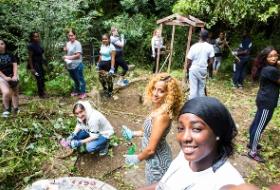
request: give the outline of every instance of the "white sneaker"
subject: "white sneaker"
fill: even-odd
[[[2,113],[2,117],[5,118],[9,117],[10,113],[9,111],[5,111]]]
[[[123,87],[128,85],[129,81],[126,79],[121,79],[123,80],[120,80],[116,83],[120,86]]]

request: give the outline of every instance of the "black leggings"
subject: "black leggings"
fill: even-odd
[[[123,71],[122,71],[121,75],[124,76],[128,70],[128,65],[126,61],[124,61],[123,56],[123,52],[121,51],[117,51],[116,53],[115,64],[116,73],[117,71],[119,66],[121,67]]]
[[[34,71],[35,70],[37,73],[37,75],[35,75],[37,83],[38,95],[40,96],[44,96],[45,94],[45,81],[44,77],[45,73],[43,67],[41,63],[37,63],[33,64]]]

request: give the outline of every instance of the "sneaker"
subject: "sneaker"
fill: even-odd
[[[14,108],[13,111],[13,112],[15,115],[21,112],[20,111],[18,108]]]
[[[107,92],[106,96],[107,98],[111,98],[112,96],[112,92]]]
[[[120,86],[124,86],[123,79],[121,79],[117,81],[117,85]]]
[[[125,79],[124,78],[123,82],[126,87],[129,83],[129,80]]]
[[[262,149],[262,145],[258,144],[257,146],[257,150],[258,150]],[[247,148],[249,149],[253,149],[252,148],[250,144],[247,144]]]
[[[70,148],[69,140],[68,142],[66,139],[62,139],[62,141],[61,139],[59,143],[62,147],[66,148]]]
[[[80,95],[76,92],[72,92],[71,95],[72,97]]]
[[[248,157],[260,163],[264,163],[266,161],[257,153],[252,153],[251,151],[249,152],[248,153]]]
[[[9,111],[5,111],[2,113],[2,117],[5,118],[9,117],[10,113]]]
[[[85,99],[87,96],[87,94],[85,93],[83,93],[79,95],[79,99]]]
[[[242,89],[241,90],[243,89],[243,85],[239,84],[237,85],[238,89]]]
[[[108,154],[109,143],[106,143],[106,144],[105,148],[99,151],[99,156],[104,156]]]

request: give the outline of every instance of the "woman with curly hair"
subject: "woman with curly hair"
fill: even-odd
[[[166,73],[161,73],[153,76],[149,82],[146,88],[145,95],[145,104],[151,105],[151,110],[150,114],[146,118],[144,124],[144,131],[133,131],[127,128],[128,127],[123,127],[123,136],[130,141],[132,137],[143,137],[142,142],[142,150],[139,154],[131,155],[125,155],[125,163],[131,165],[136,164],[143,160],[146,160],[145,175],[147,184],[152,184],[159,181],[164,174],[167,170],[170,164],[172,159],[171,150],[169,146],[166,141],[166,137],[171,129],[171,125],[172,121],[178,114],[180,107],[182,98],[182,94],[180,86],[177,80]]]

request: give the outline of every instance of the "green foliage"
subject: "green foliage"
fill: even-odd
[[[62,62],[52,61],[54,62],[49,62],[49,63],[46,69],[46,73],[45,77],[46,81],[45,85],[46,91],[49,94],[55,94],[64,95],[68,94],[71,90],[71,85],[72,79],[70,79],[69,74],[65,68],[63,63]],[[33,96],[37,94],[37,87],[35,78],[31,73],[28,69],[27,71],[25,64],[21,64],[19,67],[20,89],[21,93],[28,96]]]
[[[104,26],[109,29],[111,26],[115,26],[120,29],[120,33],[123,33],[127,42],[126,46],[125,47],[125,57],[128,58],[129,62],[133,63],[134,64],[138,62],[142,63],[147,61],[149,59],[150,55],[150,41],[152,36],[152,32],[156,27],[155,23],[154,22],[155,18],[154,17],[148,18],[141,14],[136,14],[132,16],[129,15],[125,13],[123,14],[115,17],[106,21],[104,21]],[[133,52],[132,49],[136,49]]]
[[[42,42],[45,49],[45,54],[48,59],[53,59],[62,47],[66,40],[65,29],[70,28],[76,28],[78,36],[80,36],[81,41],[85,40],[89,30],[91,19],[91,17],[85,17],[77,18],[79,8],[81,0],[77,1],[66,1],[68,0],[56,1],[52,0],[48,1],[30,0],[32,1],[5,1],[1,3],[0,14],[1,21],[0,31],[0,35],[10,43],[8,44],[13,44],[15,49],[14,51],[23,61],[25,58],[27,53],[26,46],[29,39],[29,33],[33,31],[37,31],[41,32]]]
[[[222,21],[222,23],[228,23],[229,25],[236,26],[243,24],[249,21],[257,21],[266,22],[270,18],[278,15],[279,11],[278,0],[263,0],[259,1],[253,0],[218,0],[180,0],[173,6],[173,12],[180,13],[186,15],[192,15],[196,16],[200,18],[206,22],[208,26],[214,26],[218,21]]]
[[[36,107],[30,107],[28,116],[25,112],[20,113],[20,115],[14,119],[6,120],[1,119],[0,146],[1,147],[0,152],[0,189],[15,189],[14,187],[23,185],[23,183],[27,182],[34,177],[44,175],[40,169],[43,162],[51,158],[54,150],[57,150],[57,140],[65,131],[69,131],[70,127],[73,127],[73,118],[61,119],[58,112],[50,116],[51,110],[40,111],[41,107],[37,105]],[[54,118],[58,117],[58,119],[52,119],[53,115]]]

